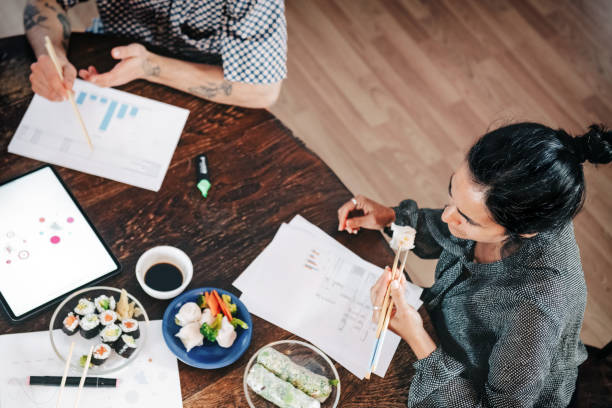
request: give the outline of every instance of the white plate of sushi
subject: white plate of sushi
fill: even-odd
[[[73,293],[58,305],[52,316],[49,328],[51,344],[56,354],[62,361],[66,361],[71,343],[76,342],[71,361],[71,366],[80,370],[85,363],[90,348],[94,346],[89,372],[93,375],[107,374],[118,370],[126,366],[137,357],[145,342],[149,320],[144,308],[138,300],[123,289],[103,286],[97,286],[83,289]]]
[[[244,391],[249,407],[254,408],[295,408],[299,407],[308,408],[334,408],[338,406],[340,395],[340,381],[338,373],[333,363],[324,353],[314,346],[304,342],[295,340],[281,340],[267,345],[258,350],[250,359],[245,369],[243,383]]]

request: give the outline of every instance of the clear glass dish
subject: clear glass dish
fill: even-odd
[[[275,408],[277,406],[256,394],[247,384],[247,375],[252,366],[256,361],[258,353],[263,349],[267,347],[271,347],[291,358],[294,363],[304,366],[313,372],[324,376],[331,380],[337,380],[337,385],[332,387],[332,392],[328,398],[321,405],[322,408],[336,408],[339,402],[341,385],[338,373],[332,361],[321,351],[312,345],[302,341],[294,340],[280,340],[282,341],[272,342],[261,348],[251,357],[245,369],[243,379],[243,388],[248,405],[252,408]]]
[[[68,313],[72,311],[80,298],[87,298],[93,301],[97,297],[103,294],[114,297],[117,303],[122,290],[112,287],[98,286],[83,289],[71,294],[57,306],[52,316],[49,327],[49,334],[52,347],[57,356],[65,363],[70,349],[71,342],[75,340],[75,347],[71,358],[70,367],[76,370],[82,370],[79,361],[80,357],[88,354],[90,347],[100,342],[99,334],[91,339],[86,339],[79,333],[69,336],[62,331],[63,320]],[[137,348],[129,358],[120,357],[114,350],[104,364],[90,367],[88,375],[99,375],[111,373],[123,368],[137,358],[146,341],[149,322],[148,316],[142,304],[128,292],[128,302],[135,302],[135,306],[141,309],[142,313],[137,319],[139,321],[140,335],[136,340]]]

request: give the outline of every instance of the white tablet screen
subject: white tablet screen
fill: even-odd
[[[114,271],[119,267],[87,220],[51,169],[47,166],[0,186],[0,293],[16,317],[20,316],[75,289]]]

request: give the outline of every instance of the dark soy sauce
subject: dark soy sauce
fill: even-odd
[[[183,275],[179,268],[172,264],[168,263],[158,263],[151,266],[145,273],[144,278],[146,286],[158,291],[170,291],[178,288],[183,282]]]

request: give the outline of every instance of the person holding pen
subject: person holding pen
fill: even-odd
[[[413,200],[404,200],[398,207],[390,208],[359,195],[338,209],[339,229],[355,233],[361,228],[381,229],[392,224],[409,225],[416,229],[414,253],[419,257],[438,260],[433,286],[424,290],[421,297],[437,334],[437,344],[424,329],[421,315],[403,301],[405,278],[390,283],[391,274],[388,268],[370,291],[375,311],[380,307],[387,285],[391,284],[391,296],[397,306],[389,327],[408,343],[418,359],[414,364],[415,373],[409,390],[408,407],[564,407],[570,404],[575,387],[579,365],[586,359],[586,350],[579,337],[586,303],[586,287],[572,221],[581,208],[585,197],[583,162],[608,163],[612,160],[612,133],[597,125],[590,126],[588,132],[579,137],[535,123],[517,123],[486,133],[470,149],[465,160],[450,177],[448,187],[449,203],[442,209],[420,209]],[[353,216],[352,210],[362,210],[363,214]]]
[[[94,31],[135,39],[134,43],[112,49],[111,55],[118,63],[108,72],[101,73],[93,66],[78,69],[78,76],[102,87],[122,85],[136,79],[143,79],[168,86],[214,102],[256,108],[269,107],[277,100],[286,71],[286,24],[283,0],[269,0],[253,2],[247,0],[183,1],[161,0],[123,1],[97,0],[101,23]],[[24,12],[24,25],[27,37],[37,58],[31,69],[30,79],[34,92],[52,101],[65,100],[77,76],[77,69],[67,58],[71,27],[65,10],[82,0],[28,0]],[[44,37],[48,35],[56,50],[65,79],[60,80],[44,47]],[[171,57],[148,51],[151,46],[162,50]]]

